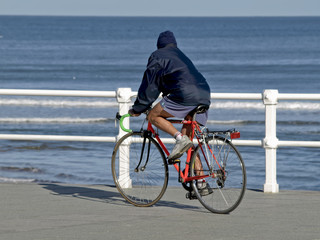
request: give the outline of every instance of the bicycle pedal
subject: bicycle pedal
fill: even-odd
[[[197,198],[194,192],[187,192],[186,194],[186,198],[190,200],[193,200],[197,199]]]
[[[169,165],[173,165],[174,164],[182,162],[179,160],[181,159],[173,159],[175,160],[169,159],[168,162]]]

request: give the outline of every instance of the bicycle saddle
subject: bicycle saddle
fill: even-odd
[[[207,105],[198,105],[195,109],[190,112],[191,117],[192,116],[196,113],[198,114],[206,112],[209,108],[209,106]]]

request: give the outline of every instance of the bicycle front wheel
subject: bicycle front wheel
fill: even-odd
[[[133,132],[125,135],[118,141],[114,149],[112,157],[112,172],[114,181],[119,192],[127,201],[136,206],[143,207],[147,207],[152,205],[159,201],[163,195],[167,187],[168,181],[168,168],[164,154],[160,146],[150,135],[146,136],[144,132]]]
[[[197,147],[191,159],[190,174],[194,176],[199,175],[203,175],[204,184],[199,181],[192,181],[192,187],[198,199],[205,208],[214,213],[224,214],[233,211],[240,203],[244,195],[246,186],[246,172],[243,160],[240,154],[233,144],[229,140],[219,136],[215,136],[210,142]],[[207,185],[206,189],[202,189],[200,188]],[[199,165],[199,161],[201,161],[201,165]]]

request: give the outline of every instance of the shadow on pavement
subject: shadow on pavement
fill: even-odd
[[[51,194],[57,195],[65,197],[72,197],[92,201],[97,201],[112,204],[133,207],[135,207],[129,203],[122,197],[120,193],[118,193],[115,186],[106,186],[106,189],[104,190],[97,188],[93,185],[92,187],[77,186],[71,185],[70,186],[63,184],[45,183],[41,183],[40,186],[47,190],[51,191]],[[199,211],[200,206],[193,206],[179,203],[174,201],[169,201],[161,200],[153,206],[158,207],[167,207],[190,210],[194,210]],[[108,191],[108,188],[114,189],[114,191]],[[101,184],[99,187],[101,188]]]
[[[103,190],[96,188],[95,188],[94,184],[92,187],[88,187],[71,185],[47,183],[38,184],[47,190],[51,191],[51,194],[67,197],[72,197],[79,198],[87,200],[94,201],[106,202],[116,204],[120,204],[124,205],[125,201],[118,192],[114,191]],[[112,188],[116,188],[112,186],[107,186],[107,188]]]

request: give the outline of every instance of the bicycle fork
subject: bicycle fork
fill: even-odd
[[[151,145],[151,141],[148,139],[151,135],[151,132],[149,131],[143,131],[143,142],[140,156],[140,160],[134,171],[136,172],[143,171],[144,171],[146,167],[149,160],[150,150]],[[147,139],[149,140],[148,142],[147,151],[147,155],[146,160],[144,166],[140,167],[141,164],[143,159],[144,151]]]

